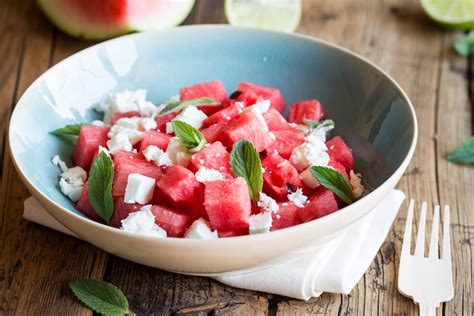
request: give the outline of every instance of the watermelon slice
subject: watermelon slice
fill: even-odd
[[[164,152],[167,149],[169,141],[172,138],[169,135],[159,132],[152,130],[151,130],[144,132],[144,133],[143,137],[139,144],[138,148],[140,152],[147,148],[147,147],[152,145],[157,147],[163,150]]]
[[[314,194],[309,199],[310,203],[305,205],[305,207],[298,210],[300,218],[303,222],[307,222],[317,218],[319,218],[332,213],[339,209],[337,201],[333,192],[321,186],[316,189]]]
[[[220,180],[205,183],[204,205],[212,227],[219,231],[229,231],[243,229],[248,229],[249,223],[249,217],[251,213],[251,203],[247,185],[245,178],[239,177],[234,179]]]
[[[152,205],[151,211],[155,216],[155,223],[165,230],[167,231],[167,236],[172,237],[182,237],[187,228],[193,223],[193,218],[189,216],[167,207],[156,205]]]
[[[228,122],[234,119],[240,115],[240,113],[242,113],[244,105],[243,103],[239,102],[230,101],[230,105],[216,112],[210,116],[203,122],[203,126],[204,128],[212,125],[215,124],[223,122]]]
[[[282,114],[273,108],[270,108],[267,112],[263,114],[264,119],[270,131],[276,131],[290,129],[290,127],[288,123],[285,118],[281,115]]]
[[[212,143],[220,139],[221,133],[220,133],[223,128],[223,127],[228,124],[223,122],[224,123],[220,123],[214,124],[202,130],[201,133],[208,143]]]
[[[330,158],[339,162],[349,171],[354,169],[354,159],[351,148],[348,146],[340,136],[337,136],[326,142],[326,145],[328,149],[327,151]]]
[[[304,132],[298,129],[290,128],[291,129],[284,130],[272,131],[276,138],[272,145],[267,148],[267,152],[273,152],[276,150],[280,156],[286,159],[289,159],[294,149],[304,143]]]
[[[136,111],[131,111],[123,113],[116,112],[111,115],[111,123],[112,125],[116,123],[119,119],[124,118],[129,118],[137,116],[140,116],[140,113]]]
[[[290,122],[298,124],[305,124],[304,119],[308,119],[313,121],[318,122],[324,117],[324,112],[322,107],[319,101],[315,100],[308,100],[302,101],[291,105],[288,120]]]
[[[228,102],[227,94],[224,87],[222,82],[218,80],[213,81],[201,83],[196,85],[180,88],[180,100],[186,100],[204,97],[209,97],[222,104]],[[199,106],[198,109],[202,110],[205,114],[209,116],[223,108],[222,106]]]
[[[166,123],[171,122],[171,120],[175,118],[178,114],[178,112],[171,112],[156,117],[155,120],[157,124],[157,131],[164,133],[166,130]]]
[[[51,21],[60,29],[71,36],[97,40],[104,39],[119,35],[133,31],[155,30],[178,25],[185,19],[190,12],[194,4],[194,0],[103,0],[98,1],[90,0],[38,0],[39,5]]]
[[[262,161],[262,167],[266,170],[263,174],[264,183],[263,184],[263,191],[274,199],[281,200],[286,200],[288,193],[302,187],[302,183],[299,175],[297,171],[289,161],[283,158],[278,154],[274,152],[270,152]]]
[[[86,170],[88,170],[92,164],[93,158],[100,145],[101,146],[106,147],[108,138],[107,136],[108,132],[107,128],[98,126],[90,125],[85,125],[81,127],[79,135],[72,157],[75,164],[81,167]]]
[[[89,218],[95,221],[99,222],[103,222],[102,218],[95,212],[90,202],[88,195],[88,182],[86,182],[83,187],[83,190],[80,198],[76,205],[76,209],[78,210]]]
[[[244,95],[250,91],[254,92],[257,96],[262,98],[271,102],[271,107],[276,109],[281,113],[285,110],[285,102],[283,97],[278,89],[264,86],[258,85],[254,83],[246,82],[240,82],[236,90],[244,93]],[[251,105],[253,104],[248,104]]]
[[[136,203],[132,204],[124,203],[124,198],[122,197],[118,197],[114,199],[114,212],[111,221],[111,226],[118,228],[122,227],[121,226],[121,222],[123,219],[127,218],[130,213],[139,211],[140,209],[143,205]]]
[[[302,223],[299,214],[299,208],[294,204],[290,202],[284,202],[278,203],[279,209],[276,213],[272,213],[272,226],[270,230],[272,231],[289,227]]]
[[[230,166],[230,155],[222,144],[221,142],[213,142],[210,146],[206,147],[199,152],[194,154],[191,158],[189,162],[188,167],[192,172],[196,173],[199,169],[202,166],[208,169],[214,169],[218,171],[226,177],[230,179],[233,175]]]

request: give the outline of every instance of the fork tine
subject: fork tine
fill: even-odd
[[[402,246],[402,255],[410,255],[411,242],[412,228],[413,217],[414,205],[414,199],[411,199],[410,201],[406,222],[404,236]]]
[[[438,259],[438,246],[439,226],[440,206],[436,205],[434,209],[434,213],[433,218],[431,236],[430,240],[429,253],[429,258],[434,258]]]
[[[445,205],[444,209],[443,232],[443,244],[442,255],[442,259],[448,260],[450,263],[451,259],[451,255],[450,236],[450,209],[449,205]]]
[[[415,251],[414,255],[423,257],[424,255],[425,234],[426,215],[427,203],[428,202],[423,202],[422,204],[420,217],[418,227],[418,232],[416,242]]]

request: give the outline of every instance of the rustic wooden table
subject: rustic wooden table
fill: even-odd
[[[2,160],[0,199],[0,314],[18,314],[85,315],[91,313],[73,298],[67,286],[69,281],[85,278],[103,279],[117,284],[127,296],[134,311],[143,314],[238,314],[245,315],[329,314],[404,315],[418,313],[412,301],[400,295],[395,287],[406,209],[404,205],[386,241],[365,275],[350,295],[325,294],[319,298],[304,302],[283,297],[232,288],[206,278],[178,275],[139,265],[108,254],[86,243],[31,223],[22,219],[23,200],[30,195],[12,165],[6,137],[10,114],[21,94],[33,80],[55,63],[93,43],[71,39],[55,29],[44,17],[32,0],[0,0],[0,156]],[[437,28],[425,16],[416,0],[305,0],[302,19],[298,32],[322,38],[344,46],[368,58],[389,72],[405,89],[416,107],[420,130],[417,151],[405,175],[398,186],[410,198],[452,205],[453,264],[456,294],[452,301],[443,305],[438,314],[473,315],[474,225],[474,167],[451,164],[444,156],[473,133],[473,61],[457,56],[450,47],[456,34]],[[221,1],[199,0],[185,23],[225,23]]]

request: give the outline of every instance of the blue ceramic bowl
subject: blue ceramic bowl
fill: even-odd
[[[52,215],[71,230],[93,244],[125,258],[168,270],[190,273],[218,273],[240,269],[250,269],[292,256],[316,240],[323,241],[371,211],[398,182],[414,152],[417,135],[417,126],[414,110],[408,98],[398,84],[379,68],[348,50],[314,38],[246,28],[204,25],[183,27],[151,33],[133,34],[95,45],[64,60],[39,77],[22,96],[12,115],[9,134],[12,156],[18,170],[30,191]],[[329,117],[334,119],[337,127],[333,134],[341,134],[353,149],[356,159],[356,168],[364,174],[364,184],[372,192],[352,205],[321,219],[272,233],[210,241],[174,239],[156,239],[133,235],[90,221],[78,212],[57,187],[58,168],[52,165],[50,158],[56,154],[69,159],[73,147],[48,133],[53,130],[73,122],[86,122],[98,117],[92,107],[111,91],[143,88],[148,90],[148,98],[158,104],[178,93],[180,87],[217,79],[221,80],[230,94],[240,81],[248,81],[280,89],[288,105],[299,100],[315,98],[321,101]]]

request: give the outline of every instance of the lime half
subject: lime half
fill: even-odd
[[[474,0],[421,0],[422,7],[429,16],[435,21],[447,27],[458,29],[469,29],[474,27]]]
[[[232,25],[255,27],[280,31],[287,32],[293,32],[298,26],[301,16],[301,0],[225,0],[225,12],[228,22]]]

